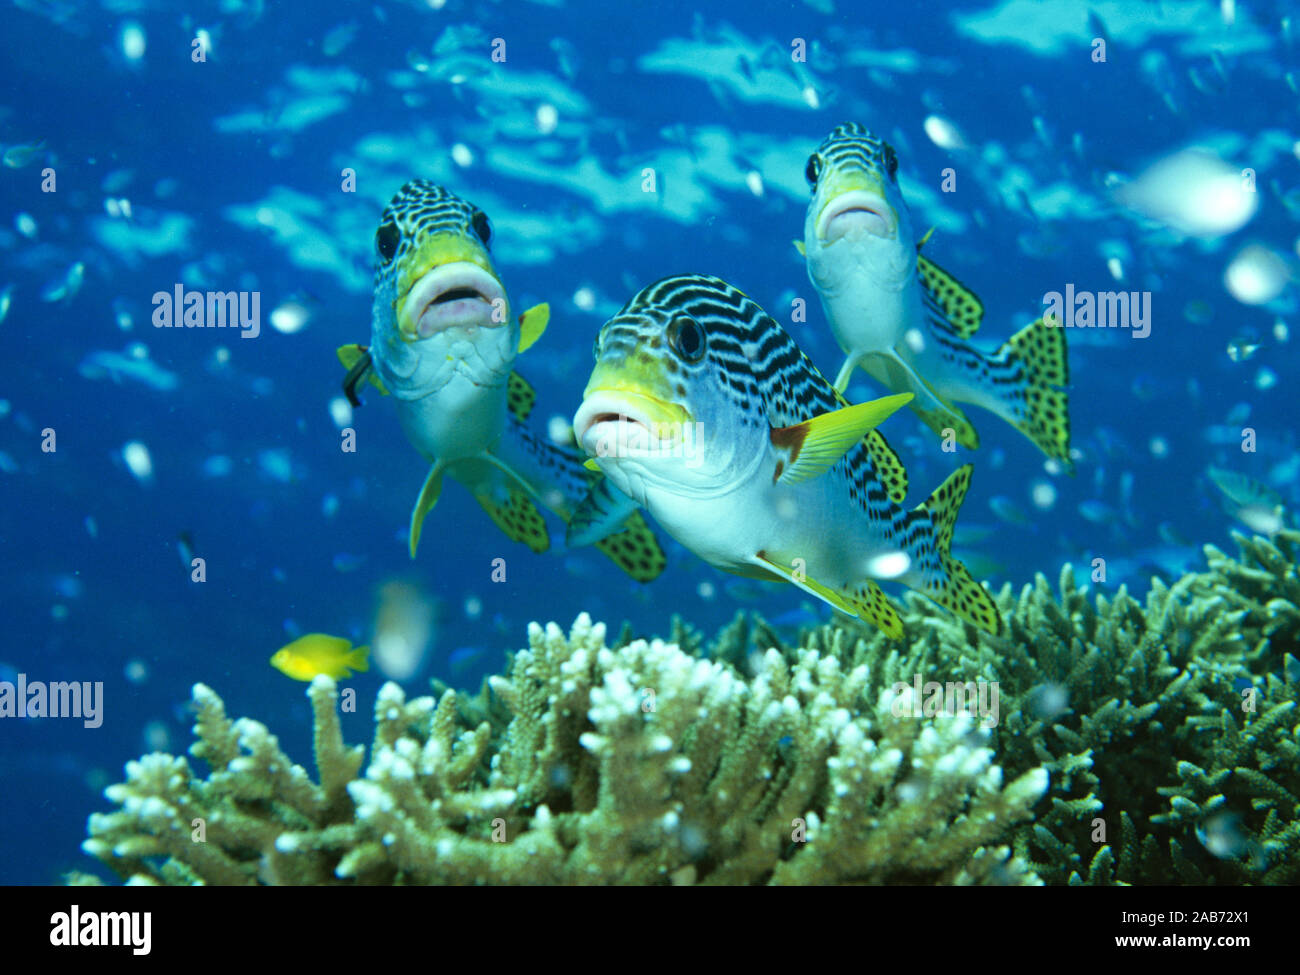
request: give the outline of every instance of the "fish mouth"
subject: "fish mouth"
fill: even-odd
[[[853,190],[837,196],[824,207],[819,217],[816,230],[820,240],[829,243],[844,237],[857,238],[866,235],[889,239],[897,232],[897,217],[892,206],[877,194],[861,190]]]
[[[510,321],[504,288],[493,275],[476,265],[466,262],[456,262],[435,267],[422,274],[399,303],[398,324],[403,338],[407,341],[418,341],[455,327],[462,327],[472,332],[475,328],[498,328]]]
[[[597,389],[588,391],[573,420],[573,428],[578,442],[588,455],[598,458],[637,456],[642,457],[671,450],[681,444],[688,433],[690,418],[685,408],[646,394],[624,390]]]

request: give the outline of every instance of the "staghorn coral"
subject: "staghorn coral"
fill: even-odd
[[[1293,883],[1300,879],[1300,719],[1295,703],[1300,676],[1295,657],[1300,628],[1300,534],[1283,530],[1272,540],[1234,536],[1241,554],[1235,559],[1207,545],[1208,572],[1188,574],[1170,586],[1155,578],[1143,606],[1121,589],[1094,599],[1076,585],[1069,565],[1061,573],[1058,598],[1041,575],[1016,596],[1008,585],[996,598],[1008,628],[999,638],[977,632],[920,599],[908,598],[904,640],[897,644],[864,629],[827,625],[800,634],[798,643],[872,669],[875,689],[922,674],[924,679],[998,680],[1002,710],[993,746],[1008,777],[1040,765],[1050,774],[1049,806],[1014,832],[1014,849],[1049,883]],[[759,647],[776,644],[788,656],[794,653],[764,625],[739,618],[708,651],[740,665]]]
[[[198,743],[190,750],[214,769],[206,781],[193,775],[186,759],[155,755],[127,765],[127,781],[106,791],[121,811],[91,817],[85,849],[134,882],[297,883],[810,883],[916,881],[967,883],[1037,883],[1037,876],[1000,841],[1014,822],[1027,819],[1048,782],[1037,767],[1005,785],[982,732],[967,714],[897,717],[892,693],[865,694],[872,681],[867,666],[845,670],[833,656],[806,649],[789,660],[775,649],[762,656],[750,681],[726,663],[701,659],[659,640],[606,647],[604,629],[583,615],[567,639],[555,624],[529,629],[529,648],[516,654],[506,676],[493,678],[475,705],[454,690],[408,701],[398,686],[386,683],[377,697],[374,740],[364,777],[356,778],[362,756],[341,743],[333,682],[319,676],[308,689],[315,716],[319,786],[286,758],[263,725],[229,721],[213,691],[195,686]],[[190,830],[195,817],[207,820],[206,843],[193,843]]]
[[[1299,534],[1285,530],[1270,540],[1237,536],[1237,558],[1207,545],[1208,570],[1167,585],[1156,579],[1142,604],[1120,590],[1091,597],[1065,566],[1055,596],[1043,576],[1016,595],[1008,585],[997,598],[1008,627],[999,638],[978,632],[920,599],[908,598],[900,643],[853,623],[823,625],[789,638],[759,618],[740,615],[711,642],[674,617],[671,644],[620,639],[605,647],[603,630],[581,618],[567,641],[556,627],[529,629],[530,645],[477,697],[450,691],[411,701],[387,684],[377,704],[375,740],[365,778],[355,779],[362,758],[340,742],[329,682],[312,685],[321,786],[293,767],[256,722],[229,722],[212,693],[197,687],[199,754],[215,768],[207,780],[193,777],[185,760],[155,755],[128,766],[128,782],[107,792],[123,810],[93,818],[86,848],[124,875],[145,881],[208,882],[828,882],[1293,883],[1300,879]],[[894,718],[895,684],[915,679],[999,682],[1000,720],[986,741],[965,717]],[[198,853],[179,824],[207,810],[222,848]]]

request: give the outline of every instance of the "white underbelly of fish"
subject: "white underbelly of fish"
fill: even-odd
[[[439,392],[420,400],[399,402],[399,413],[402,425],[410,442],[428,458],[449,461],[462,457],[475,456],[493,447],[501,438],[506,422],[506,406],[504,389],[474,386],[457,375]]]

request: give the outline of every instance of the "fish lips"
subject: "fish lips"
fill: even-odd
[[[890,240],[897,234],[898,218],[892,206],[878,194],[862,190],[851,190],[834,198],[823,207],[816,226],[816,232],[819,239],[828,243],[847,237],[874,236]]]
[[[482,268],[467,262],[457,262],[436,267],[423,274],[410,289],[401,303],[398,317],[401,334],[406,341],[418,341],[457,327],[464,328],[470,333],[477,328],[496,328],[506,325],[510,319],[503,286],[494,276]]]
[[[647,395],[620,390],[593,390],[588,393],[574,417],[573,428],[579,444],[590,456],[598,458],[623,457],[645,457],[668,453],[681,445],[688,434],[689,414],[681,407]]]

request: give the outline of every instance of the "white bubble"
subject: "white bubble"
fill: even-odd
[[[1118,257],[1110,257],[1107,262],[1107,267],[1114,280],[1119,281],[1123,281],[1123,267],[1122,263]]]
[[[1153,457],[1160,458],[1166,457],[1169,453],[1169,446],[1167,440],[1160,436],[1156,436],[1149,439],[1149,450]]]
[[[329,401],[329,409],[332,420],[340,429],[350,426],[353,419],[353,409],[349,401],[344,397],[335,397]]]
[[[146,36],[144,30],[138,22],[132,20],[124,23],[120,33],[120,42],[122,53],[126,59],[133,62],[138,61],[143,57],[146,49]]]
[[[293,334],[302,330],[310,319],[310,313],[308,309],[298,302],[290,301],[282,304],[272,311],[270,317],[270,324],[276,330],[284,334]]]
[[[142,684],[147,681],[149,674],[148,666],[144,661],[138,658],[131,658],[126,664],[124,668],[124,676],[130,683],[137,684]]]
[[[750,170],[745,177],[747,187],[754,196],[761,197],[764,195],[764,184],[760,173],[755,170]]]
[[[596,302],[596,295],[592,288],[586,286],[582,286],[576,290],[573,296],[573,302],[580,309],[584,311],[591,311],[595,308]]]
[[[1039,510],[1050,510],[1055,504],[1057,496],[1056,488],[1051,483],[1044,481],[1036,481],[1031,489],[1031,501]]]
[[[714,599],[716,595],[716,590],[712,582],[706,581],[701,581],[697,587],[697,592],[701,599],[708,600]]]
[[[1266,367],[1261,367],[1257,373],[1254,383],[1257,389],[1264,391],[1272,388],[1278,383],[1278,377],[1274,371]]]
[[[548,135],[554,132],[558,125],[558,112],[554,106],[548,103],[544,103],[538,106],[535,115],[535,124],[540,134]]]
[[[1285,287],[1291,274],[1285,260],[1271,250],[1258,244],[1251,244],[1239,251],[1229,264],[1224,273],[1224,284],[1233,297],[1245,304],[1254,305],[1265,304],[1279,295]]]
[[[474,161],[474,155],[471,149],[463,143],[456,143],[451,150],[451,155],[454,163],[463,168],[466,168],[472,165]]]
[[[947,150],[967,148],[967,144],[959,129],[951,121],[936,115],[929,115],[924,122],[924,131],[934,144],[940,148]]]
[[[463,605],[465,614],[468,619],[474,620],[480,617],[483,609],[481,601],[477,597],[469,596],[465,600]]]
[[[911,558],[903,551],[885,553],[871,557],[866,562],[866,574],[872,578],[887,579],[893,579],[902,576],[911,568]]]
[[[1277,319],[1274,324],[1272,330],[1275,340],[1281,343],[1287,342],[1289,338],[1289,330],[1287,325],[1282,319]]]
[[[571,420],[561,415],[552,415],[548,421],[547,428],[548,436],[552,443],[563,446],[568,446],[574,443]]]
[[[1187,149],[1164,158],[1151,165],[1134,180],[1116,192],[1120,202],[1146,216],[1188,235],[1207,237],[1216,237],[1236,231],[1252,218],[1258,207],[1258,194],[1250,189],[1241,171],[1204,149]]]
[[[809,107],[816,109],[820,107],[820,101],[814,86],[808,85],[803,88],[802,95],[803,99]]]
[[[920,353],[924,350],[926,345],[924,336],[919,329],[913,328],[907,330],[903,337],[909,348],[916,353]]]
[[[29,214],[25,212],[20,212],[15,216],[14,221],[15,227],[21,235],[30,239],[34,239],[38,231],[38,226],[36,220]]]
[[[153,472],[152,462],[149,450],[141,441],[129,441],[122,449],[122,456],[130,472],[141,482],[147,482],[151,480]]]

